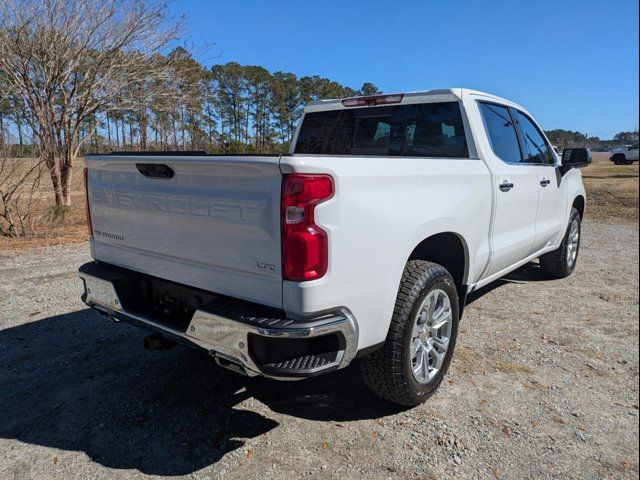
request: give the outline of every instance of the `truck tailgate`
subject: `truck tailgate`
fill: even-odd
[[[89,202],[93,229],[92,251],[94,259],[209,291],[281,308],[282,304],[280,217],[281,176],[278,156],[211,156],[205,155],[183,156],[121,155],[87,156]]]

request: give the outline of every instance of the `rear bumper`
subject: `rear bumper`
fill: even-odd
[[[285,380],[304,378],[346,367],[357,354],[358,332],[357,323],[346,307],[324,312],[302,320],[289,319],[251,303],[225,298],[200,305],[193,314],[185,330],[174,328],[147,316],[127,310],[118,292],[120,282],[129,274],[127,270],[92,262],[81,266],[78,273],[84,284],[85,290],[82,299],[86,304],[112,320],[127,322],[152,331],[161,333],[168,338],[206,351],[214,357],[219,365],[250,376],[260,375],[274,379]]]

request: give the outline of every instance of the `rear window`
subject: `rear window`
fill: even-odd
[[[434,103],[358,108],[306,113],[304,117],[294,153],[347,155],[443,157],[469,157],[460,108],[457,102]]]

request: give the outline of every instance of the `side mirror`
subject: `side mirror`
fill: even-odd
[[[580,168],[588,166],[592,161],[591,149],[581,148],[570,148],[563,150],[562,159],[562,166],[568,168]]]

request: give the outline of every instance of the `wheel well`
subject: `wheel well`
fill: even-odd
[[[468,257],[466,248],[464,242],[456,233],[449,232],[434,235],[424,240],[418,244],[410,255],[409,260],[421,260],[430,261],[441,265],[449,271],[453,278],[459,293],[463,293],[463,289],[466,277],[468,265]]]
[[[583,218],[585,209],[585,201],[584,197],[580,195],[575,198],[573,202],[572,207],[577,209],[579,212],[581,219]]]

